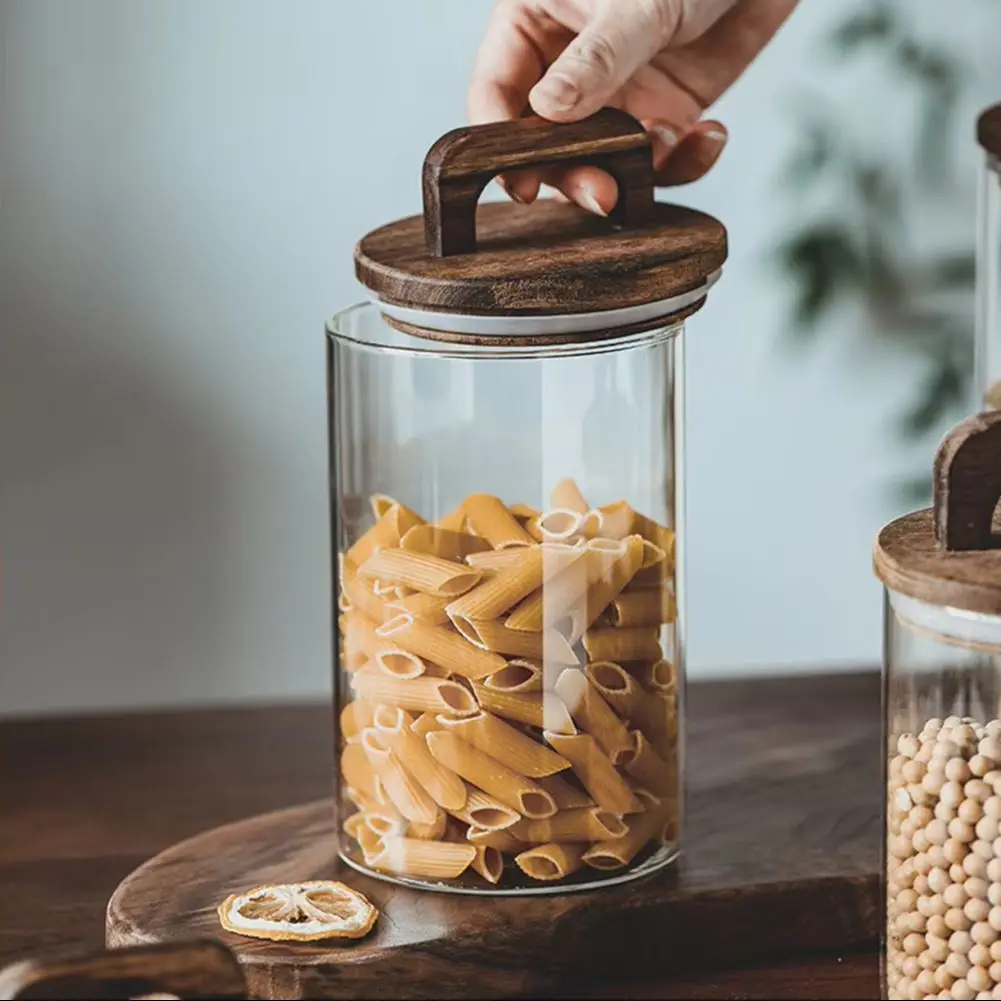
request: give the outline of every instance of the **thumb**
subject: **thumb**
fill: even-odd
[[[601,109],[638,69],[652,58],[666,43],[669,32],[664,11],[671,6],[657,0],[632,0],[628,3],[605,1],[591,21],[562,52],[529,94],[529,104],[537,114],[553,121],[575,121]]]

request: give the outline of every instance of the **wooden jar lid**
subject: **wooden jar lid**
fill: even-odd
[[[882,529],[874,546],[873,562],[876,575],[892,590],[927,603],[975,613],[1001,616],[1001,522],[993,517],[1001,495],[1001,412],[991,411],[968,418],[954,428],[939,447],[934,466],[934,507],[899,518]]]
[[[980,145],[986,152],[995,157],[1001,159],[1001,103],[984,110],[977,120],[977,138]]]
[[[580,122],[558,125],[536,117],[458,129],[440,138],[428,152],[423,169],[424,213],[380,227],[361,239],[355,250],[356,275],[383,305],[440,314],[480,317],[559,316],[626,311],[663,303],[662,316],[643,316],[647,328],[696,310],[727,256],[726,230],[718,220],[693,209],[654,202],[653,163],[649,134],[626,113],[608,108]],[[522,168],[591,164],[609,172],[617,182],[620,195],[614,212],[606,219],[572,205],[544,198],[528,206],[509,203],[476,204],[484,188],[496,175]],[[599,326],[619,326],[602,318]]]

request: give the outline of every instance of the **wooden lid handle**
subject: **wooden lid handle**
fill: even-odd
[[[0,999],[59,999],[63,1001],[101,1001],[163,994],[183,999],[247,999],[249,995],[243,972],[231,951],[217,941],[207,939],[161,945],[123,948],[64,958],[50,958],[20,962],[0,971]]]
[[[476,249],[475,219],[477,202],[488,182],[501,173],[524,168],[589,164],[603,169],[615,178],[619,191],[617,204],[609,217],[613,225],[630,229],[640,227],[650,219],[654,203],[653,161],[650,137],[638,122],[626,113],[609,107],[577,123],[560,124],[534,117],[457,129],[441,137],[428,151],[423,168],[424,229],[428,252],[434,258],[473,253]]]
[[[1001,548],[1001,535],[994,534],[992,526],[993,515],[1001,497],[1001,411],[989,411],[970,417],[959,423],[946,437],[937,451],[934,467],[934,500],[936,541],[941,549],[952,552],[989,550]]]

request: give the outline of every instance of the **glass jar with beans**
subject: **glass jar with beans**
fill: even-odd
[[[995,515],[1001,495],[1001,413],[995,411],[969,418],[950,433],[935,458],[935,507],[900,518],[883,529],[874,549],[874,566],[885,587],[885,708],[886,712],[885,889],[886,920],[883,956],[883,998],[1001,999],[1001,536]]]

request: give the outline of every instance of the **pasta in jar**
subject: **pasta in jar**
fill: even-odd
[[[370,498],[374,523],[338,557],[338,652],[342,678],[338,741],[344,858],[354,865],[403,882],[495,892],[585,885],[630,874],[676,851],[679,818],[678,681],[671,638],[676,615],[673,531],[634,510],[626,500],[593,508],[573,479],[555,484],[545,510],[477,493],[434,523],[383,493]]]

